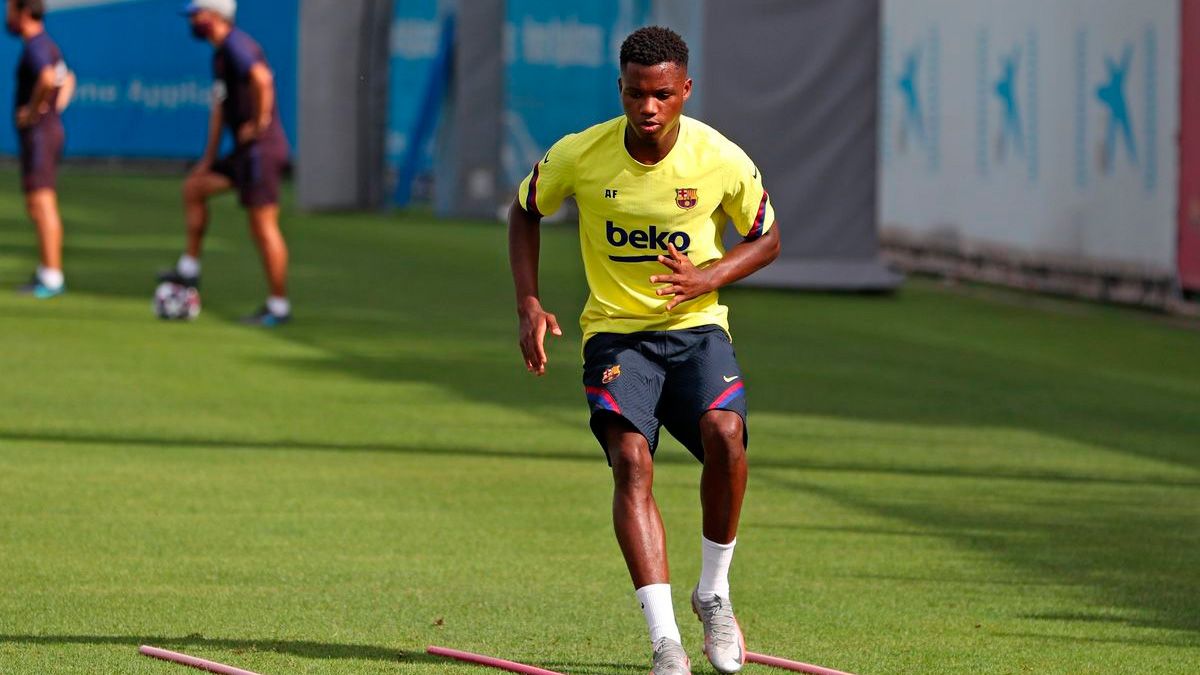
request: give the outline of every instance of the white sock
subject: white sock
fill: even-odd
[[[269,312],[276,316],[285,316],[290,314],[290,303],[288,298],[279,296],[270,296],[266,302],[266,306]]]
[[[199,277],[201,270],[201,265],[199,259],[190,255],[185,253],[179,259],[177,265],[177,270],[178,274],[184,277],[190,278]]]
[[[50,289],[57,289],[62,287],[65,281],[63,273],[60,269],[49,268],[39,265],[37,268],[37,277],[41,284]]]
[[[681,636],[677,625],[672,602],[670,584],[651,584],[636,590],[636,596],[641,605],[648,626],[651,643],[656,644],[663,636],[681,643]]]
[[[719,596],[728,600],[730,592],[728,576],[736,544],[736,539],[728,544],[720,544],[709,540],[702,536],[702,568],[697,593],[701,600],[708,601],[715,595]]]

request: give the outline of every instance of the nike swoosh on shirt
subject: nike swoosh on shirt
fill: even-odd
[[[728,377],[723,376],[723,378],[726,383],[730,383],[738,379],[739,379],[740,376],[736,376]]]

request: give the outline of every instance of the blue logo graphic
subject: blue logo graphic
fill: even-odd
[[[942,83],[940,70],[941,50],[939,25],[933,24],[900,47],[893,47],[892,27],[885,25],[882,31],[882,58],[879,88],[880,157],[885,166],[902,156],[906,157],[906,162],[919,161],[930,174],[940,172],[941,150],[940,88]]]
[[[905,103],[904,112],[904,121],[901,127],[901,148],[906,147],[908,134],[912,133],[920,143],[925,141],[925,133],[918,82],[920,62],[920,47],[915,47],[905,56],[903,69],[896,83]]]
[[[1016,82],[1020,61],[1020,50],[1018,46],[1010,55],[1003,57],[1001,67],[1002,74],[995,85],[994,92],[1001,102],[1003,118],[999,141],[997,147],[997,153],[1000,159],[1004,158],[1007,149],[1011,146],[1019,153],[1024,149],[1024,138],[1019,106],[1017,98]]]
[[[1076,62],[1076,84],[1075,175],[1077,188],[1084,191],[1090,187],[1093,162],[1088,159],[1094,157],[1098,173],[1103,176],[1116,176],[1121,165],[1125,164],[1140,174],[1146,193],[1154,193],[1159,187],[1159,151],[1163,139],[1159,127],[1159,84],[1160,54],[1157,31],[1153,25],[1146,25],[1140,39],[1129,35],[1120,43],[1101,50],[1090,47],[1088,30],[1085,26],[1077,30],[1075,42]],[[1100,113],[1102,129],[1093,126],[1096,112]],[[1102,67],[1098,73],[1091,68],[1102,62]],[[1098,144],[1092,156],[1092,143]]]
[[[986,27],[981,28],[977,39],[976,122],[976,168],[979,175],[986,178],[994,168],[1007,167],[1000,170],[1009,176],[1022,169],[1031,184],[1039,179],[1039,39],[1036,29],[1030,26],[1024,38],[1010,42],[1007,50],[993,50],[990,30]]]
[[[1131,163],[1137,163],[1137,154],[1131,118],[1126,96],[1126,80],[1132,62],[1133,48],[1131,44],[1126,44],[1119,62],[1115,62],[1109,57],[1105,58],[1108,80],[1096,90],[1096,96],[1108,111],[1108,121],[1105,139],[1102,151],[1102,166],[1106,172],[1111,172],[1116,154],[1116,147],[1119,134]]]

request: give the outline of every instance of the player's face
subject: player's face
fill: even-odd
[[[690,96],[692,81],[687,76],[686,68],[671,61],[649,66],[633,63],[626,64],[622,70],[619,84],[623,108],[633,134],[643,141],[654,142],[665,137],[677,124],[685,102]]]
[[[214,20],[214,15],[207,10],[201,10],[193,12],[189,16],[189,20],[192,36],[199,40],[207,40],[211,36]]]

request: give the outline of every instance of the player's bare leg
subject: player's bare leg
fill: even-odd
[[[35,227],[39,242],[40,264],[34,279],[23,290],[39,297],[45,298],[60,294],[64,287],[62,264],[63,227],[58,207],[56,191],[51,188],[41,188],[24,193],[27,213]]]
[[[704,452],[704,466],[701,479],[701,498],[703,513],[703,562],[700,582],[692,595],[693,609],[704,626],[706,654],[714,667],[723,674],[740,671],[745,659],[744,639],[733,613],[729,597],[728,571],[732,558],[748,474],[744,437],[744,424],[739,414],[717,409],[701,417],[700,428]]]
[[[291,316],[290,303],[287,297],[287,273],[289,257],[287,246],[278,224],[279,209],[278,204],[247,208],[250,230],[259,251],[270,293],[265,305],[254,314],[244,318],[242,322],[266,326],[273,326],[288,322]]]
[[[46,188],[26,193],[25,198],[28,215],[35,225],[39,239],[41,265],[45,268],[62,271],[62,253],[63,231],[55,190]]]
[[[617,538],[625,558],[635,588],[656,584],[670,583],[665,548],[665,533],[660,513],[652,493],[654,466],[647,439],[626,422],[615,418],[606,427],[606,441],[614,478],[613,519]]]
[[[735,540],[746,487],[748,470],[744,442],[744,426],[739,414],[725,410],[717,410],[706,413],[701,419],[700,426],[702,442],[704,447],[704,464],[701,480],[701,499],[703,510],[703,532],[706,539],[719,544],[729,544]]]
[[[613,514],[614,528],[649,628],[651,641],[654,648],[652,673],[656,675],[679,675],[690,673],[690,663],[682,647],[672,605],[665,542],[665,533],[660,513],[652,492],[654,470],[652,457],[647,439],[622,418],[612,417],[606,426],[606,446],[612,466],[614,481]]]
[[[271,295],[275,297],[286,297],[287,293],[286,284],[289,253],[278,223],[279,205],[267,205],[247,208],[251,233],[259,250]]]
[[[198,260],[202,251],[203,238],[207,229],[209,218],[208,199],[232,188],[232,182],[225,175],[209,171],[200,171],[191,173],[185,180],[183,187],[183,197],[187,238],[186,255]]]

